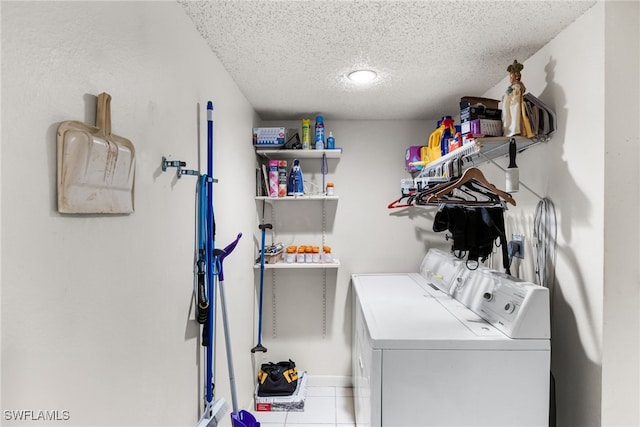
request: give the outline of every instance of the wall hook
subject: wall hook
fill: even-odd
[[[165,156],[162,156],[162,162],[161,166],[163,172],[167,170],[168,167],[173,167],[180,168],[186,166],[186,162],[181,161],[179,160],[171,161],[167,160]]]
[[[182,168],[186,166],[186,162],[178,160],[172,161],[167,160],[165,156],[162,156],[162,161],[161,165],[163,173],[168,167],[173,167],[177,168],[177,177],[178,179],[182,177],[182,175],[191,175],[198,176],[199,172],[195,170],[185,169]]]
[[[178,178],[179,178],[183,175],[191,175],[198,176],[199,174],[199,172],[195,170],[185,169],[183,169],[179,167],[177,172],[178,174]]]

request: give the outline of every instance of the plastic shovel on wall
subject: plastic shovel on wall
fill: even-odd
[[[102,93],[97,96],[96,125],[92,126],[78,121],[65,121],[60,124],[57,131],[57,171],[58,209],[59,213],[82,214],[128,214],[134,212],[133,197],[135,158],[135,148],[129,140],[111,133],[110,94]]]

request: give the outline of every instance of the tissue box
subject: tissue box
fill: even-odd
[[[262,148],[280,148],[284,146],[286,141],[286,129],[283,127],[259,127],[257,128],[253,128],[253,145]]]
[[[466,134],[471,133],[475,136],[502,136],[502,120],[476,119],[467,122],[463,122],[461,126],[463,135]]]
[[[299,374],[298,384],[294,393],[290,396],[278,396],[262,397],[257,395],[258,385],[256,385],[254,396],[255,400],[255,410],[261,412],[284,412],[288,411],[295,412],[304,412],[304,408],[306,393],[306,378],[307,376],[305,371],[301,371]]]

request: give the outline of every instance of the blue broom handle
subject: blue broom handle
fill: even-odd
[[[265,259],[265,238],[266,230],[263,228],[261,238],[261,248],[260,269],[261,285],[259,291],[259,311],[258,315],[259,319],[258,330],[258,344],[261,345],[262,339],[262,316],[263,294],[264,267]]]
[[[215,325],[215,298],[214,271],[217,267],[213,254],[213,250],[215,246],[215,225],[213,203],[213,103],[208,100],[207,109],[207,173],[208,177],[207,194],[207,231],[206,248],[207,272],[209,295],[208,335],[208,340],[209,344],[206,349],[206,398],[209,403],[213,401],[213,364],[214,346],[213,333]]]

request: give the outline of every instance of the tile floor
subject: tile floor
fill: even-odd
[[[355,427],[355,421],[352,388],[324,386],[307,386],[306,393],[304,412],[265,412],[251,411],[252,415],[261,423],[261,427]]]

